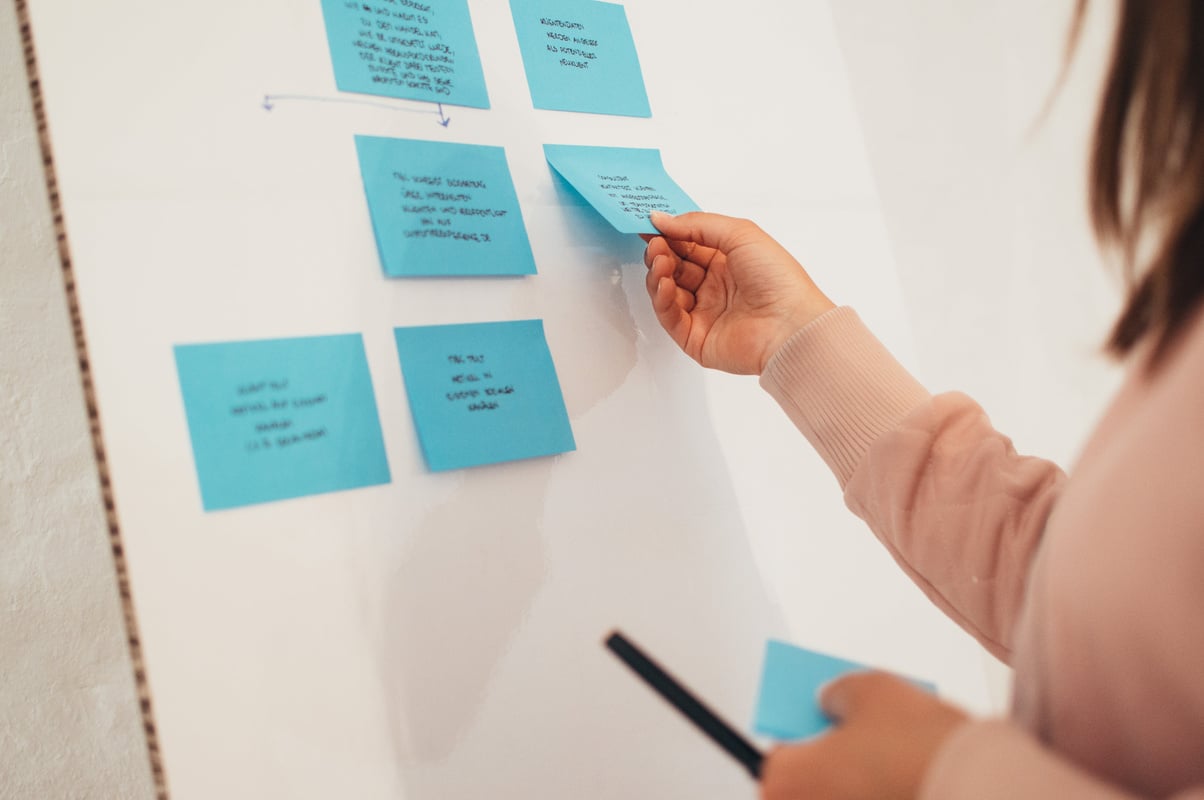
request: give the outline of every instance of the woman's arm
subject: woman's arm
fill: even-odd
[[[828,312],[793,335],[772,358],[760,380],[831,467],[845,493],[846,505],[864,520],[904,570],[936,604],[999,658],[1009,660],[1013,631],[1024,596],[1028,570],[1065,474],[1049,461],[1017,455],[1008,438],[994,430],[982,409],[965,395],[955,393],[932,397],[898,364],[848,307]]]
[[[906,372],[848,308],[836,308],[789,253],[753,223],[712,214],[692,213],[676,217],[652,216],[662,235],[650,238],[645,257],[648,294],[661,325],[687,354],[704,366],[745,374],[761,374],[761,381],[832,468],[853,511],[863,518],[904,569],[936,603],[999,657],[1007,659],[1030,560],[1064,475],[1051,463],[1017,456],[1006,438],[993,430],[980,408],[962,394],[934,398]]]

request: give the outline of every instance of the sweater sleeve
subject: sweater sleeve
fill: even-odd
[[[992,720],[970,723],[963,726],[944,743],[926,774],[918,796],[920,800],[959,800],[964,797],[979,800],[1011,800],[1016,797],[1031,800],[1142,800],[1137,797],[1086,773],[1055,753],[1042,747],[1035,739],[1010,722]],[[1175,793],[1169,800],[1204,800],[1204,787],[1197,786]]]
[[[994,430],[981,408],[962,393],[931,396],[885,349],[850,308],[837,308],[817,319],[790,338],[769,361],[760,381],[829,465],[842,487],[848,507],[863,520],[917,585],[945,612],[999,658],[1009,661],[1013,633],[1023,599],[1029,566],[1065,474],[1050,462],[1017,455],[1009,439]]]

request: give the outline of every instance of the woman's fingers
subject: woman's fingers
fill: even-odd
[[[665,238],[657,236],[649,241],[644,254],[644,261],[646,268],[651,268],[656,256],[661,255],[674,255]]]
[[[650,267],[652,261],[656,256],[664,254],[672,255],[682,263],[683,267],[689,264],[691,274],[696,275],[699,282],[706,272],[721,254],[717,250],[686,240],[667,239],[663,237],[656,237],[650,241],[645,253],[645,265]]]
[[[696,264],[686,261],[679,261],[672,277],[679,287],[691,293],[696,292],[701,285],[707,274],[706,270]]]
[[[648,270],[646,277],[646,288],[650,297],[655,299],[659,282],[663,278],[671,278],[676,268],[676,259],[671,255],[661,254],[650,259],[647,264]]]
[[[768,238],[755,224],[747,220],[704,212],[690,212],[676,216],[654,211],[650,216],[650,221],[667,239],[695,243],[709,249],[728,253],[738,245],[749,241],[751,237]]]
[[[675,285],[680,293],[677,297],[679,305],[688,311],[694,307],[695,301],[694,294],[707,274],[699,266],[676,260],[670,256],[662,255],[654,259],[646,277],[646,287],[650,296],[655,298],[657,288],[661,280],[667,278]]]
[[[678,286],[676,289],[676,295],[675,299],[678,306],[687,313],[693,311],[697,301],[694,293]]]
[[[686,302],[692,309],[692,297],[676,286],[670,278],[660,278],[652,297],[653,308],[658,320],[673,341],[684,350],[691,328],[691,321]],[[688,296],[688,300],[682,297],[683,293]]]
[[[662,282],[667,282],[675,291],[667,296],[687,312],[693,309],[695,302],[694,292],[702,277],[696,273],[698,269],[692,265],[685,266],[668,256],[661,256],[656,259],[646,275],[646,288],[651,298],[655,301],[658,297]]]
[[[851,718],[860,715],[865,709],[879,706],[900,692],[906,693],[909,687],[902,681],[886,673],[876,671],[852,672],[822,686],[819,692],[819,703],[824,713],[835,721],[846,722]]]
[[[704,256],[705,260],[700,262],[696,259],[683,257],[683,249],[687,254],[692,243],[686,242],[668,242],[661,236],[651,241],[645,251],[644,259],[646,268],[650,270],[657,258],[668,258],[673,265],[669,272],[678,285],[690,292],[695,292],[706,277],[707,269],[714,260],[717,254],[707,248],[698,248],[697,256]],[[650,293],[654,283],[650,283]]]
[[[715,260],[720,255],[720,251],[688,240],[666,239],[667,246],[680,258],[684,261],[693,263],[705,270],[709,268]]]

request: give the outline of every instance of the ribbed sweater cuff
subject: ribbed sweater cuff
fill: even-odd
[[[883,433],[896,427],[911,411],[932,397],[893,357],[848,306],[829,311],[798,331],[771,357],[760,379],[762,387],[775,399],[832,470],[843,489],[871,444]]]

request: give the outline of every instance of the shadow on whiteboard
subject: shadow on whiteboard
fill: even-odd
[[[572,226],[577,263],[547,270],[548,281],[561,282],[545,321],[580,449],[566,455],[467,470],[455,477],[456,484],[410,523],[400,521],[390,546],[361,551],[357,570],[372,583],[362,594],[395,762],[396,782],[407,798],[551,797],[627,798],[637,794],[682,798],[749,791],[748,778],[632,679],[602,648],[601,636],[617,624],[647,642],[733,721],[749,720],[764,638],[780,632],[780,618],[757,572],[726,466],[711,425],[701,371],[681,355],[655,324],[643,286],[642,242],[616,233],[600,221]],[[628,446],[613,446],[617,429]]]

